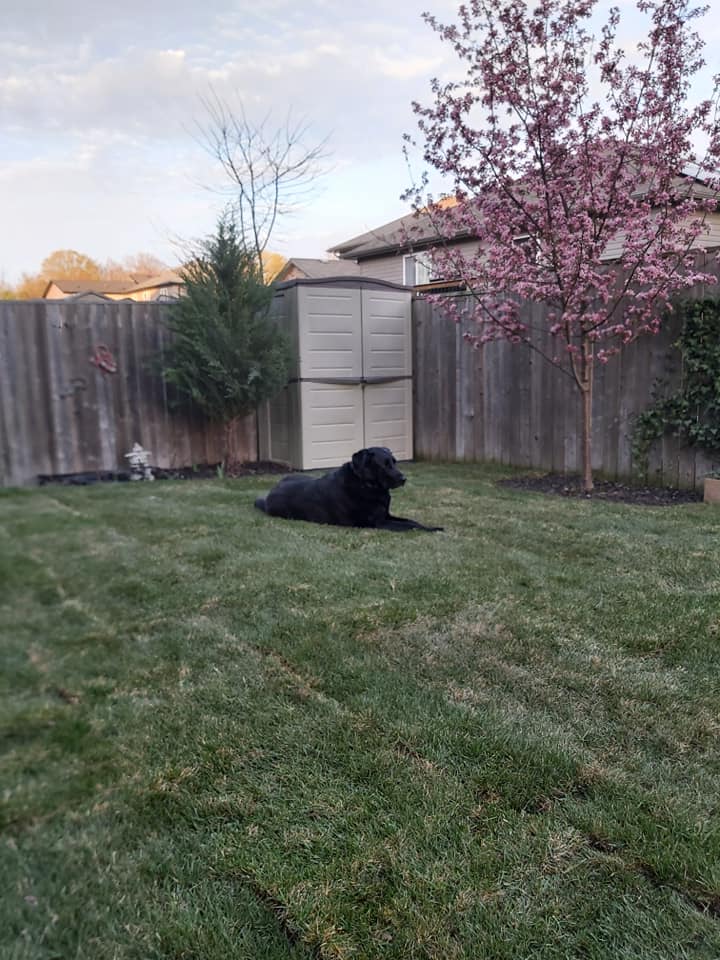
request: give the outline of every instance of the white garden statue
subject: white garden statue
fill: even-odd
[[[123,456],[129,460],[130,468],[131,480],[149,480],[151,481],[155,479],[149,464],[150,453],[143,448],[139,443],[134,443],[132,450]]]

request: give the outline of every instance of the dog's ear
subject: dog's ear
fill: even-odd
[[[368,468],[372,461],[372,454],[368,449],[362,449],[353,454],[351,463],[354,474],[362,480],[367,480],[369,472]]]
[[[369,451],[367,449],[363,449],[353,454],[351,462],[352,468],[355,474],[361,477],[365,471],[365,469],[369,455]]]

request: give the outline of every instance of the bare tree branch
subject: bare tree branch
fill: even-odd
[[[305,120],[294,120],[290,110],[283,123],[274,128],[270,113],[258,122],[250,121],[242,102],[235,108],[212,89],[209,95],[200,97],[206,120],[196,123],[196,135],[199,143],[218,163],[230,183],[220,191],[229,195],[243,243],[255,258],[258,270],[262,272],[262,256],[280,218],[291,213],[309,200],[321,175],[325,172],[325,162],[329,156],[327,137],[316,143],[312,142],[310,126]]]

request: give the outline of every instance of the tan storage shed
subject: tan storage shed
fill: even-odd
[[[388,446],[400,461],[413,457],[411,308],[412,292],[407,288],[380,281],[353,277],[316,280],[295,280],[279,285],[273,305],[274,317],[291,336],[294,360],[288,385],[279,396],[259,410],[259,443],[261,459],[286,462],[298,469],[329,468],[342,464],[357,450],[369,446]]]

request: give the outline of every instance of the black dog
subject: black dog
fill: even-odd
[[[390,513],[390,490],[401,486],[406,482],[404,475],[396,468],[396,461],[390,450],[384,447],[372,447],[355,452],[351,461],[321,478],[313,478],[298,474],[285,477],[269,492],[266,498],[258,498],[255,502],[256,507],[271,516],[309,521],[318,523],[399,531],[415,530],[438,531],[443,527],[428,527],[412,520],[394,517]]]

